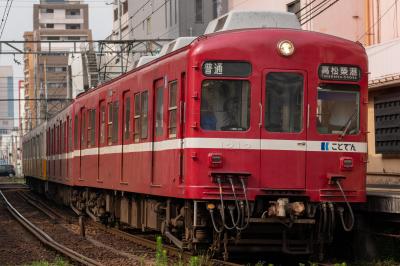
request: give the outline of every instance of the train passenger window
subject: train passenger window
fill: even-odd
[[[85,136],[86,120],[86,113],[83,109],[82,111],[81,130],[81,147],[84,147],[85,141]]]
[[[140,99],[141,95],[140,93],[136,93],[134,97],[134,140],[135,142],[139,142],[140,136]]]
[[[100,111],[100,143],[103,144],[104,144],[105,140],[105,106],[101,106]]]
[[[109,145],[112,144],[112,133],[113,115],[113,108],[112,103],[109,103],[108,106],[108,116],[107,131],[108,135],[107,136]]]
[[[200,124],[202,129],[206,130],[231,131],[244,131],[250,128],[250,84],[248,81],[236,80],[206,80],[202,82],[201,101],[201,119]]]
[[[129,139],[130,135],[130,101],[130,97],[126,97],[125,99],[124,114],[124,122],[125,120],[124,127],[124,139]]]
[[[148,93],[147,91],[141,93],[141,130],[140,137],[143,139],[147,138],[148,134]]]
[[[68,151],[72,151],[72,120],[73,119],[69,118],[68,123]]]
[[[117,143],[118,141],[118,121],[119,103],[120,102],[116,101],[114,102],[113,103],[113,116],[112,137],[112,141],[113,143]]]
[[[297,73],[274,72],[267,74],[266,85],[266,93],[265,128],[270,132],[280,132],[293,133],[302,131],[303,98],[303,89],[304,79],[301,74]]]
[[[320,134],[357,134],[359,131],[359,87],[354,85],[342,84],[323,84],[318,87],[317,112],[317,129]]]
[[[168,116],[168,132],[169,138],[175,138],[176,136],[176,130],[177,124],[176,126],[177,116],[177,83],[178,82],[174,81],[170,83],[169,84],[169,95]]]
[[[163,87],[160,87],[156,89],[155,96],[155,107],[156,105],[155,112],[155,116],[154,125],[156,136],[162,136],[163,134],[163,91]]]
[[[90,110],[89,111],[89,115],[88,132],[88,145],[91,146],[95,146],[95,126],[96,114],[96,110],[94,109]]]
[[[79,123],[78,119],[78,115],[76,113],[74,120],[74,145],[75,149],[78,149],[79,145],[78,147],[78,127]]]

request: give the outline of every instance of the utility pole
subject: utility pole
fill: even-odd
[[[119,27],[119,40],[122,41],[122,15],[121,4],[121,0],[117,0],[118,8]],[[122,55],[123,49],[123,45],[121,41],[120,48],[120,56],[119,56],[121,67],[121,75],[124,72],[123,67],[123,53]],[[126,1],[128,0],[124,0]]]

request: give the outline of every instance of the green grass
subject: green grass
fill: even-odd
[[[27,264],[24,266],[69,266],[70,264],[66,261],[65,261],[61,258],[57,257],[55,261],[53,262],[43,261],[38,261],[32,262],[31,264]]]

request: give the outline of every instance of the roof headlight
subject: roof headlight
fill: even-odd
[[[279,42],[277,46],[278,48],[279,53],[283,56],[287,56],[286,57],[290,56],[294,53],[295,49],[293,43],[291,41],[287,40],[283,40]]]

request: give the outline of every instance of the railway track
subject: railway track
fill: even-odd
[[[29,188],[28,186],[24,184],[8,183],[0,183],[0,190],[28,190]]]
[[[104,265],[81,254],[74,251],[56,241],[47,234],[32,223],[18,212],[11,204],[5,196],[0,189],[0,195],[6,206],[8,210],[17,221],[30,232],[39,240],[44,244],[49,247],[57,251],[73,261],[77,262],[84,265],[95,266],[99,266]]]
[[[156,241],[148,239],[144,236],[136,235],[114,228],[105,227],[104,225],[92,221],[88,221],[85,226],[87,231],[93,231],[94,227],[97,230],[103,231],[107,233],[126,240],[136,245],[138,245],[145,248],[139,251],[149,253],[147,252],[154,253],[157,247]],[[56,221],[62,219],[66,220],[66,216],[64,215],[54,208],[49,206],[51,204],[45,203],[40,199],[39,199],[27,193],[23,193],[19,192],[18,194],[25,200],[30,204],[48,216],[51,220]],[[189,261],[193,255],[193,253],[185,252],[173,246],[167,245],[163,245],[163,249],[167,251],[167,254],[171,257],[185,261]],[[209,259],[209,265],[228,266],[235,266],[242,265],[236,263],[224,261],[216,259]]]

